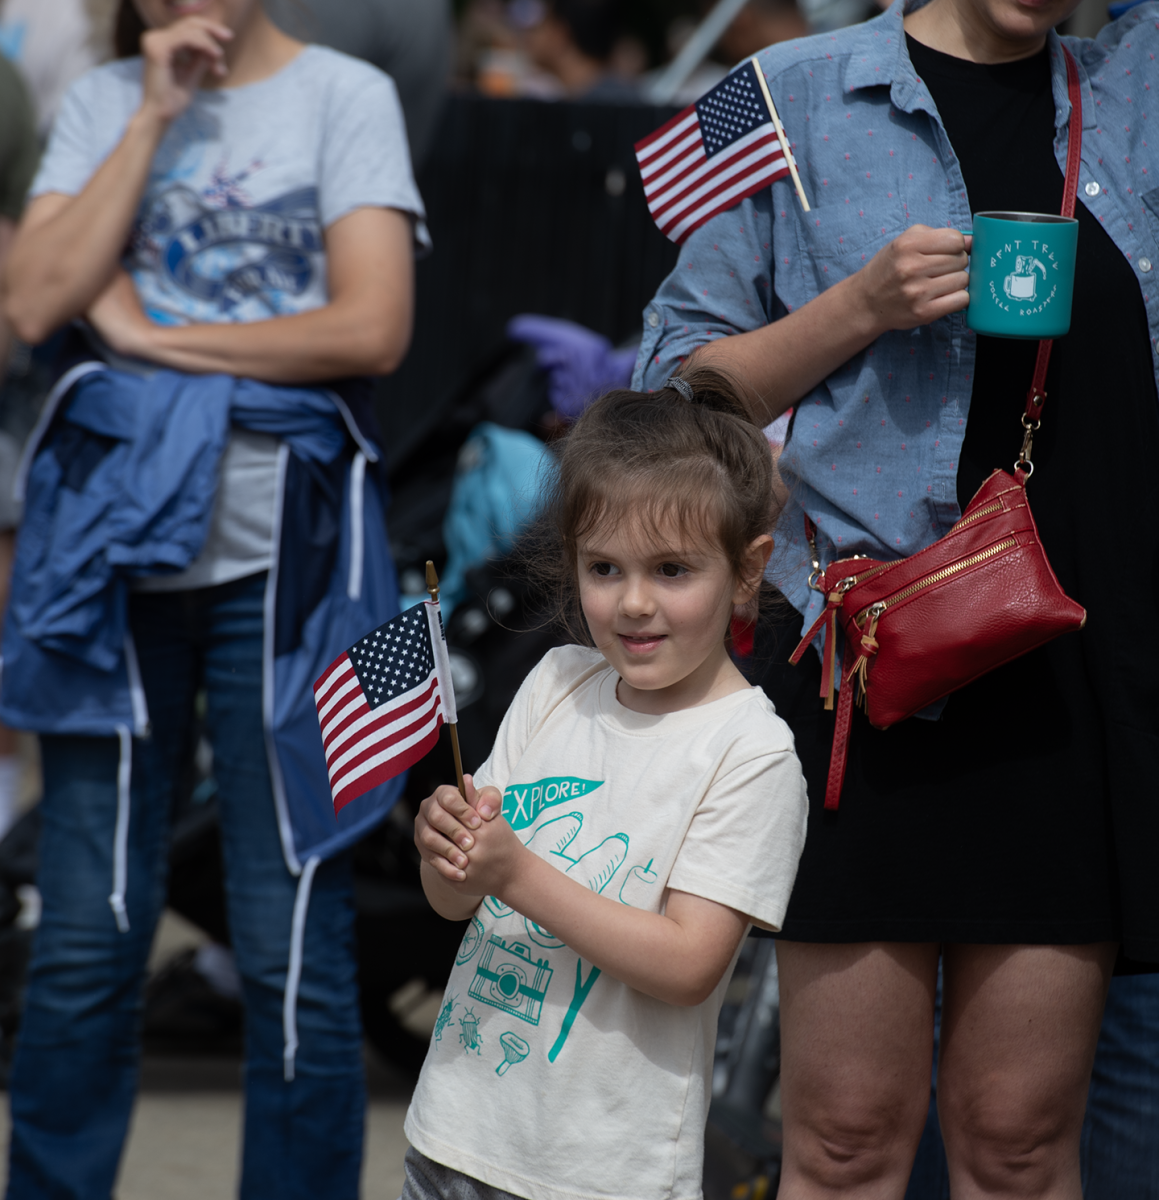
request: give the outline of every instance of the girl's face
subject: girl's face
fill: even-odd
[[[577,563],[581,606],[596,646],[621,677],[617,695],[624,706],[643,713],[666,713],[706,703],[733,689],[737,675],[725,648],[725,637],[734,607],[752,598],[773,542],[767,535],[750,546],[755,570],[752,583],[739,583],[721,548],[681,534],[675,527],[659,529],[660,539],[647,537],[623,521],[617,529],[596,529],[580,543]]]
[[[261,0],[132,0],[142,20],[150,28],[164,28],[185,17],[196,16],[224,25],[236,31],[243,27],[256,9],[261,10]]]

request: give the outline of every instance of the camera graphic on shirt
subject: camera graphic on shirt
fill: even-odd
[[[490,936],[477,965],[475,976],[468,990],[471,997],[483,1003],[502,1010],[533,1025],[539,1025],[543,1003],[553,972],[546,959],[532,961],[530,947],[518,942],[507,943],[497,936]]]

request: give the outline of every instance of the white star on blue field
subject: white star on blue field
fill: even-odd
[[[425,681],[434,669],[427,615],[423,604],[419,604],[368,635],[349,649],[348,654],[368,703],[374,709]]]
[[[750,63],[730,75],[695,104],[707,158],[711,158],[761,126],[770,123],[770,116],[757,80],[754,66]]]

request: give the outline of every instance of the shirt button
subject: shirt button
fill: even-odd
[[[1139,270],[1143,273],[1149,273],[1152,269],[1152,264],[1150,260],[1145,257],[1138,258],[1138,264]]]
[[[1085,187],[1086,195],[1093,197],[1099,194],[1100,190],[1100,186],[1097,182],[1091,181]]]
[[[659,324],[659,315],[654,311],[650,311],[647,318],[648,323],[651,328],[656,328]]]

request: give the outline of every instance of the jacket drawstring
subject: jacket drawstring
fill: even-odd
[[[313,878],[321,860],[317,855],[307,860],[299,880],[293,913],[288,968],[283,1007],[284,1053],[284,1077],[287,1083],[295,1079],[295,1060],[298,1043],[296,1016],[297,1003],[303,960],[303,950],[305,930]]]
[[[358,601],[361,597],[363,578],[364,548],[364,494],[367,457],[360,449],[355,455],[351,465],[350,492],[351,548],[347,593],[349,601]]]
[[[114,837],[114,857],[113,890],[109,897],[109,903],[114,915],[119,933],[128,933],[130,928],[125,901],[127,885],[127,859],[130,806],[132,736],[127,724],[117,724],[120,751],[117,775],[117,816]]]

